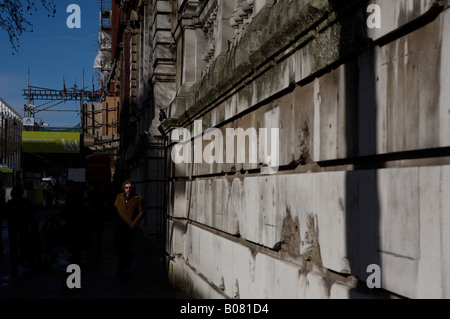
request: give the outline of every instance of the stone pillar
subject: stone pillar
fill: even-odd
[[[160,134],[157,128],[159,125],[159,112],[168,108],[176,93],[176,84],[175,80],[176,72],[175,60],[171,49],[174,43],[172,35],[172,12],[171,1],[167,0],[158,0],[153,2],[152,16],[153,44],[153,52],[151,53],[153,57],[151,75],[151,82],[153,85],[153,99],[155,115],[150,126],[150,133],[152,136]]]
[[[178,8],[178,18],[174,30],[174,36],[177,47],[177,68],[179,76],[177,80],[177,84],[178,88],[184,85],[189,85],[198,81],[201,77],[201,71],[204,66],[204,62],[201,56],[201,54],[205,46],[205,35],[197,18],[198,6],[199,5],[197,0],[184,0]]]
[[[216,58],[228,52],[230,45],[229,45],[234,34],[234,32],[230,24],[230,17],[232,16],[234,7],[232,1],[220,1],[214,0],[208,2],[202,9],[199,18],[205,33],[206,43],[203,52],[203,58],[206,64],[206,70],[202,73],[205,74],[212,63]]]

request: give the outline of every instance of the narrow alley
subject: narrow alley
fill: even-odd
[[[47,256],[53,256],[52,261],[48,263],[44,263],[34,269],[30,269],[21,265],[17,273],[12,274],[9,259],[9,247],[7,221],[3,220],[2,231],[4,250],[4,254],[0,259],[0,299],[173,299],[184,298],[181,294],[171,289],[165,279],[163,259],[151,253],[151,249],[145,246],[144,241],[136,239],[133,246],[134,256],[133,263],[125,277],[119,277],[116,272],[117,268],[117,256],[113,243],[113,224],[109,221],[104,221],[103,228],[103,244],[100,257],[95,257],[91,251],[83,251],[83,256],[80,263],[81,277],[81,288],[68,288],[66,281],[73,272],[67,272],[68,265],[72,264],[69,260],[70,255],[64,245],[54,246]],[[54,214],[58,214],[58,209],[51,210],[40,210],[35,213],[42,229],[46,218]],[[46,259],[44,254],[42,260]]]

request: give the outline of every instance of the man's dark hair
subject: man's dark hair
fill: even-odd
[[[125,190],[125,185],[127,184],[131,184],[131,185],[134,191],[135,187],[135,185],[134,181],[130,180],[132,179],[127,179],[123,182],[122,186],[122,190]]]

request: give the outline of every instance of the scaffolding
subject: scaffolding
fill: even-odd
[[[101,92],[92,90],[93,91],[88,91],[75,89],[65,90],[67,89],[59,90],[30,86],[26,89],[23,89],[23,96],[25,96],[27,100],[31,102],[41,100],[49,100],[72,101],[81,101],[96,102],[100,101],[101,96]]]
[[[119,114],[120,110],[118,97],[107,96],[106,88],[113,65],[112,60],[112,41],[111,37],[112,23],[112,0],[100,0],[99,27],[99,32],[98,41],[99,47],[97,55],[94,61],[94,68],[99,71],[99,84],[102,94],[99,102],[84,103],[82,108],[83,128],[83,134],[86,141],[89,141],[89,148],[96,153],[106,153],[112,155],[117,155],[119,146]]]
[[[31,86],[28,78],[28,84],[27,88],[22,90],[23,91],[22,96],[26,97],[27,104],[24,105],[24,117],[29,118],[34,120],[37,113],[45,111],[60,112],[73,112],[80,113],[82,104],[88,102],[93,103],[101,101],[102,95],[100,90],[95,90],[93,85],[91,90],[86,90],[87,87],[84,86],[84,68],[83,71],[83,86],[80,90],[76,84],[76,79],[73,88],[66,88],[64,77],[63,78],[63,89],[59,90],[55,89]],[[58,109],[60,110],[53,109],[54,106],[71,101],[80,102],[80,109],[76,110]],[[36,101],[49,101],[38,106],[34,105]],[[49,105],[47,104],[54,102],[56,102]]]
[[[102,29],[111,28],[111,22],[112,4],[112,0],[102,0],[101,2],[100,21],[101,27]]]
[[[99,70],[99,87],[105,88],[108,81],[108,78],[112,68],[112,60],[111,51],[112,47],[111,42],[112,16],[112,0],[101,0],[100,11],[100,23],[99,40],[98,38],[99,45],[99,49],[96,57],[94,61],[94,68]]]
[[[17,111],[14,110],[7,102],[0,98],[0,174],[2,177],[5,187],[9,187],[14,184],[15,174],[21,170],[21,145],[22,123],[22,118]]]
[[[111,155],[117,155],[120,140],[119,131],[119,120],[120,116],[119,99],[118,97],[111,97],[107,96],[104,101],[97,103],[87,103],[83,104],[83,134],[86,141],[89,141],[88,147],[93,151],[97,153],[107,153]]]

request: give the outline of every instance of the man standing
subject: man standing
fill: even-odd
[[[131,246],[136,233],[137,225],[143,216],[144,212],[143,198],[135,193],[135,184],[132,180],[128,179],[122,184],[123,193],[117,195],[114,205],[114,210],[113,217],[115,224],[114,239],[114,243],[119,256],[118,269],[118,274],[122,276],[126,270],[130,267],[132,259]]]
[[[29,267],[32,261],[33,262],[34,253],[31,249],[32,245],[31,231],[34,221],[34,213],[31,201],[27,198],[23,197],[24,192],[22,186],[18,185],[11,190],[11,197],[6,206],[8,221],[8,227],[10,250],[10,261],[13,272],[17,272],[20,261]]]

